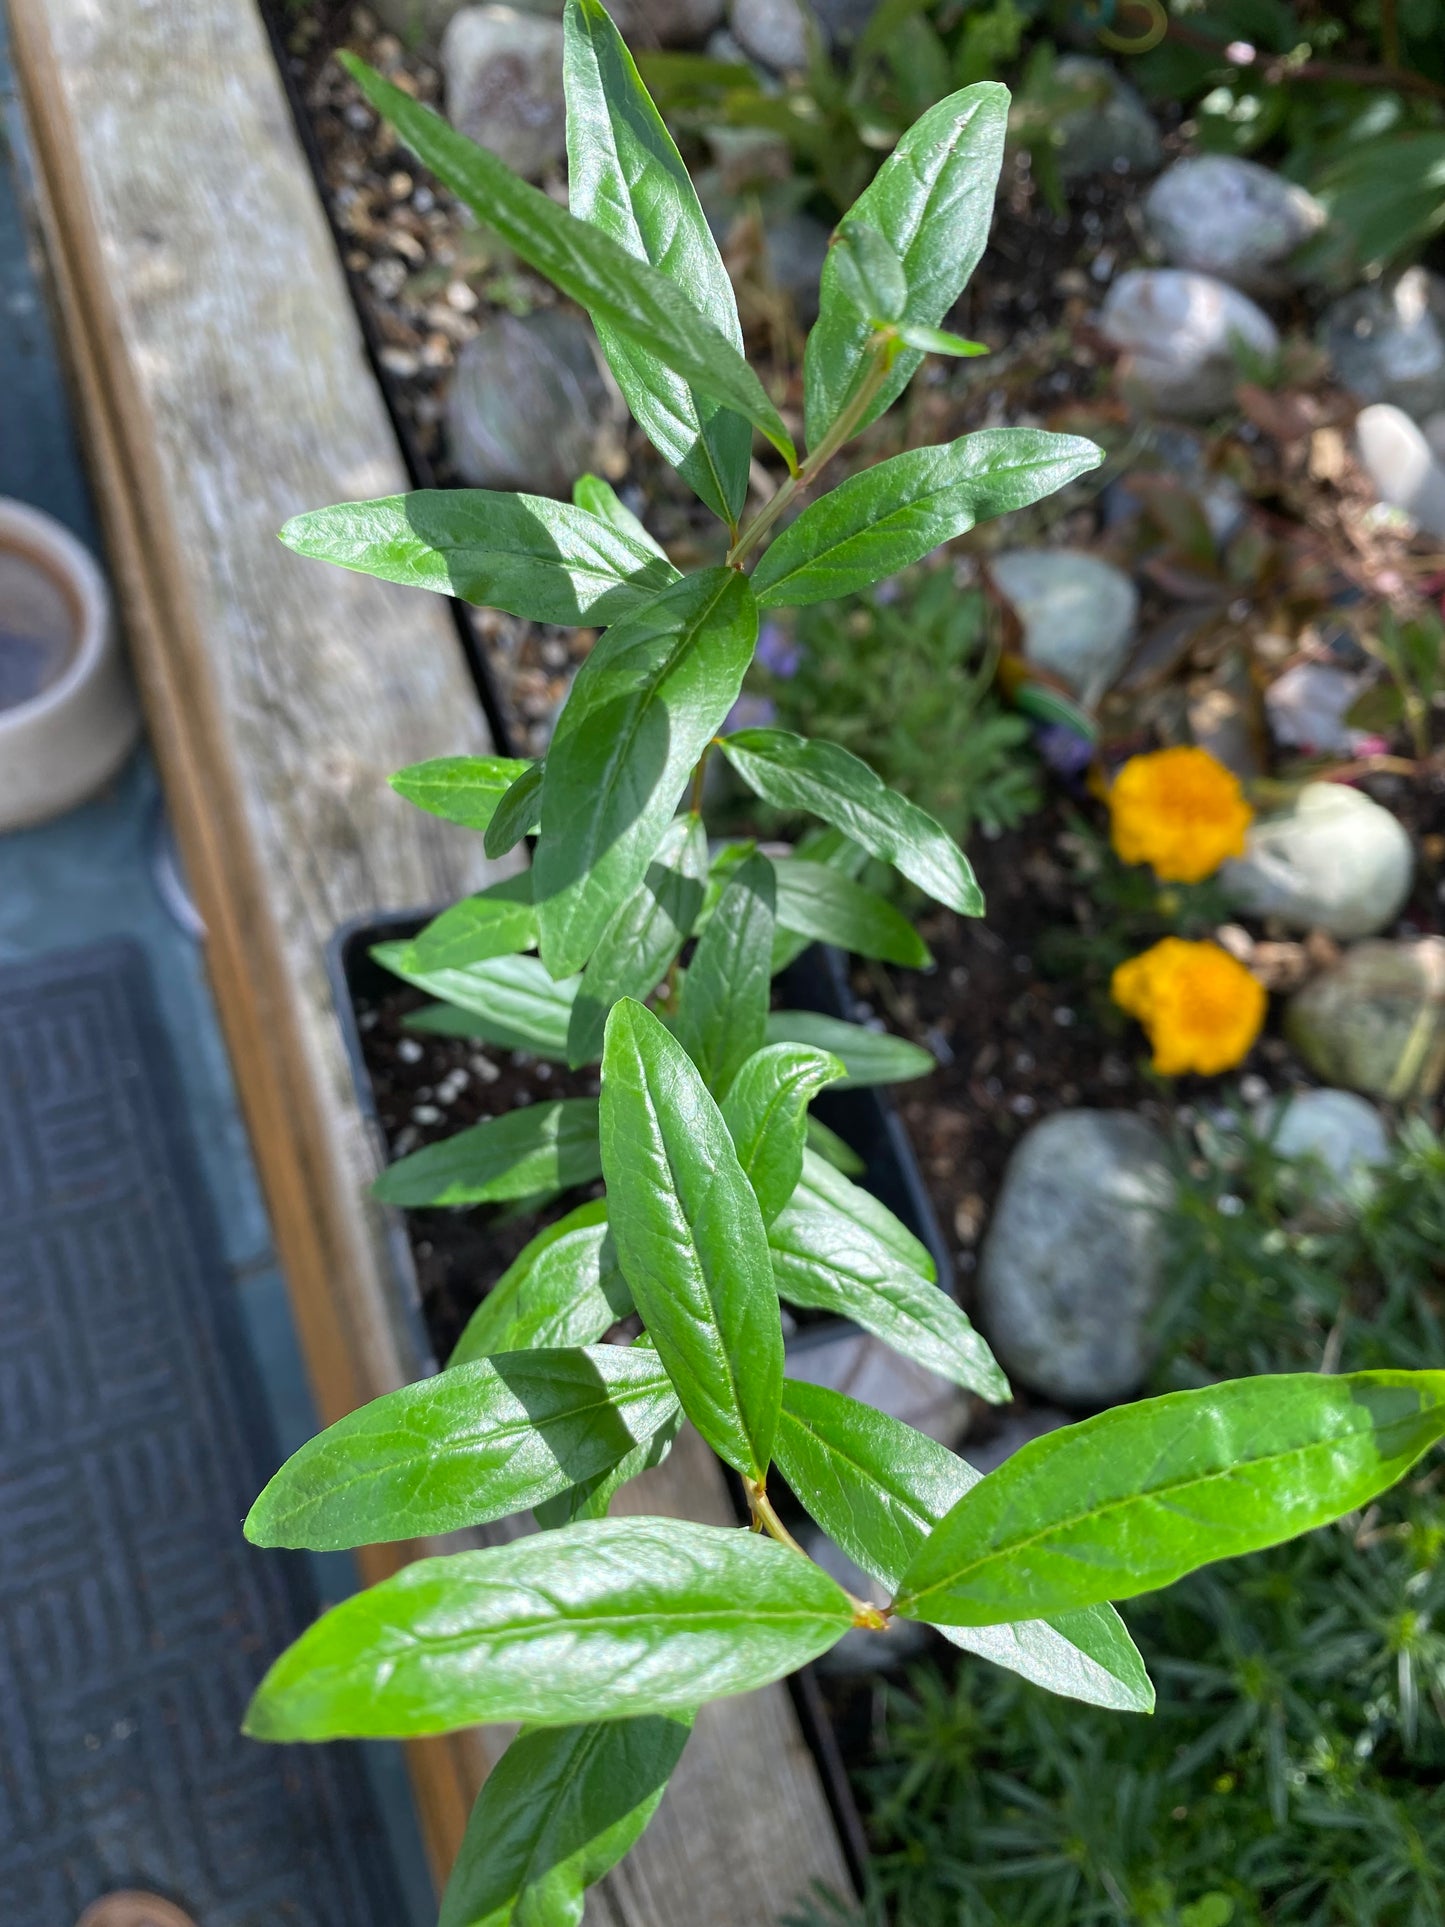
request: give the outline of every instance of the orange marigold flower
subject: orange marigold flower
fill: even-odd
[[[1213,874],[1227,858],[1242,856],[1253,812],[1235,775],[1204,749],[1182,746],[1132,757],[1119,771],[1108,797],[1113,847],[1124,863],[1148,863],[1162,882],[1195,883]]]
[[[1265,1018],[1267,998],[1264,988],[1248,970],[1218,944],[1169,937],[1115,969],[1110,987],[1113,1001],[1142,1024],[1152,1045],[1154,1069],[1163,1075],[1218,1074],[1238,1064],[1253,1046]]]

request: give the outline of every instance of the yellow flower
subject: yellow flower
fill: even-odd
[[[1109,794],[1113,848],[1126,864],[1148,863],[1162,882],[1195,883],[1213,874],[1227,858],[1242,856],[1253,813],[1234,774],[1204,749],[1184,746],[1136,756],[1122,766]]]
[[[1214,942],[1191,942],[1170,936],[1114,970],[1110,991],[1116,1004],[1141,1022],[1152,1046],[1154,1069],[1163,1075],[1217,1074],[1238,1064],[1253,1046],[1265,1018],[1267,998],[1264,988],[1242,964]]]

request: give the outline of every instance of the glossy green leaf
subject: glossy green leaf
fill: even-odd
[[[885,786],[868,765],[838,745],[771,729],[749,729],[720,740],[728,760],[757,795],[781,808],[807,810],[841,830],[876,857],[893,864],[904,875],[943,904],[966,916],[983,915],[983,898],[966,857],[939,823],[903,796]]]
[[[645,1007],[627,999],[615,1005],[608,1021],[603,1067],[601,1130],[610,1219],[622,1272],[691,1421],[713,1449],[739,1472],[765,1475],[778,1406],[784,1345],[763,1220],[721,1114],[684,1049]]]
[[[1394,1484],[1445,1431],[1445,1372],[1378,1371],[1339,1376],[1300,1374],[1256,1377],[1125,1405],[1030,1442],[954,1506],[904,1574],[898,1610],[941,1625],[987,1625],[1028,1611],[1050,1613],[1161,1588],[1206,1563],[1262,1549],[1338,1518]]]
[[[938,328],[906,323],[898,328],[899,339],[907,346],[924,354],[935,353],[957,358],[973,358],[990,352],[987,346]]]
[[[475,1036],[506,1048],[517,1049],[564,1061],[571,1011],[581,979],[554,980],[535,956],[521,955],[505,956],[458,968],[418,969],[413,965],[407,944],[387,942],[373,947],[370,953],[378,962],[408,982],[443,1000],[443,1007],[419,1012],[406,1019],[407,1027],[441,1034]]]
[[[599,0],[569,0],[564,21],[570,211],[670,278],[719,329],[739,355],[744,347],[732,286],[685,167],[617,29]],[[735,526],[745,500],[751,449],[750,421],[694,389],[666,361],[598,316],[598,339],[636,420],[662,455],[721,519]]]
[[[913,325],[938,326],[961,294],[986,244],[1007,127],[1009,91],[996,83],[981,83],[941,100],[908,130],[850,212],[849,221],[873,226],[901,259],[908,290],[900,319]],[[821,275],[819,317],[807,340],[804,364],[806,435],[815,449],[854,395],[869,366],[873,319],[850,292],[831,249]],[[901,393],[923,357],[919,350],[904,348],[858,425],[875,419]]]
[[[664,592],[645,610],[608,631],[581,667],[560,718],[547,758],[540,834],[533,869],[543,960],[558,977],[584,964],[620,904],[641,884],[695,763],[735,701],[756,640],[757,611],[747,581],[735,571],[716,568],[685,578]]]
[[[775,891],[773,866],[764,856],[752,855],[730,875],[717,906],[697,944],[684,983],[677,1014],[676,1035],[715,1096],[723,1097],[741,1064],[763,1045],[770,993]]]
[[[748,838],[724,843],[711,857],[703,906],[694,927],[694,935],[700,935],[716,908],[726,886],[737,869],[757,852],[756,839]]]
[[[337,56],[371,102],[426,165],[529,265],[589,312],[594,321],[636,341],[699,392],[747,417],[793,465],[797,454],[774,406],[738,350],[667,275],[636,257],[614,239],[561,208],[542,191],[518,179],[498,158],[457,132],[433,112],[344,51]]]
[[[514,1200],[589,1182],[600,1174],[597,1099],[568,1098],[527,1106],[470,1127],[408,1155],[389,1166],[375,1182],[372,1193],[383,1202],[404,1207],[456,1205]]]
[[[578,1207],[534,1238],[486,1295],[469,1320],[448,1361],[448,1368],[499,1353],[533,1348],[594,1344],[633,1307],[609,1240],[605,1199]]]
[[[845,1140],[814,1116],[809,1115],[806,1120],[805,1144],[808,1149],[837,1172],[852,1177],[861,1175],[866,1169],[865,1162]]]
[[[846,1086],[879,1085],[907,1081],[932,1073],[937,1062],[925,1048],[896,1036],[814,1012],[779,1010],[770,1012],[766,1025],[766,1039],[769,1043],[787,1041],[809,1044],[838,1056],[846,1067]]]
[[[776,914],[779,930],[834,944],[862,956],[875,957],[907,967],[924,968],[932,962],[931,952],[911,924],[893,905],[836,868],[796,856],[776,862]],[[786,950],[780,955],[776,945],[771,959],[774,970],[789,959]]]
[[[721,1109],[743,1169],[755,1193],[765,1224],[772,1222],[793,1195],[802,1173],[808,1105],[820,1090],[844,1075],[841,1062],[827,1053],[795,1044],[777,1044],[760,1049],[743,1063],[732,1082]]]
[[[501,799],[484,834],[484,847],[487,855],[495,859],[505,855],[525,837],[540,827],[545,765],[536,761],[522,772]]]
[[[940,1288],[903,1264],[889,1247],[853,1219],[797,1193],[768,1229],[777,1294],[788,1304],[847,1318],[903,1355],[992,1403],[1005,1403],[1011,1396],[1009,1384],[987,1345],[956,1301]]]
[[[1083,438],[1028,429],[989,429],[966,435],[948,444],[911,449],[856,474],[808,507],[769,547],[753,572],[752,583],[760,607],[807,604],[847,596],[905,567],[984,520],[1036,502],[1102,462],[1102,450]]]
[[[842,1167],[810,1146],[805,1151],[798,1193],[799,1202],[816,1207],[825,1206],[851,1219],[884,1245],[904,1268],[931,1283],[937,1282],[936,1263],[925,1245],[873,1193],[852,1182]]]
[[[903,311],[908,293],[903,264],[896,250],[877,228],[865,221],[846,219],[839,225],[828,250],[840,287],[857,310],[877,324],[896,321]]]
[[[676,1396],[656,1353],[621,1346],[597,1345],[564,1349],[532,1349],[476,1359],[373,1400],[312,1438],[279,1469],[255,1503],[246,1522],[246,1536],[259,1545],[335,1550],[456,1530],[512,1515],[613,1467],[670,1421],[678,1409]]]
[[[423,1560],[331,1609],[273,1664],[251,1704],[245,1728],[253,1738],[276,1741],[419,1736],[500,1720],[568,1722],[690,1711],[701,1702],[761,1687],[820,1656],[848,1629],[854,1612],[845,1592],[814,1563],[762,1535],[665,1518],[590,1521],[483,1550]]]
[[[635,514],[624,504],[611,484],[594,474],[584,473],[573,483],[573,499],[577,506],[610,523],[617,531],[641,544],[654,554],[665,558],[665,551]]]
[[[456,756],[435,759],[403,769],[388,779],[398,794],[429,813],[474,830],[486,830],[502,798],[531,764],[525,760],[496,756],[484,757]]]
[[[496,608],[530,621],[568,626],[609,624],[634,610],[679,574],[651,545],[576,506],[544,497],[487,490],[446,489],[343,504],[294,517],[281,531],[281,540],[298,553],[400,584],[452,595],[471,604]]]
[[[442,1902],[438,1927],[581,1927],[586,1890],[627,1854],[647,1825],[683,1752],[692,1723],[685,1714],[522,1729],[490,1772],[474,1806]]]
[[[794,849],[793,856],[805,862],[823,865],[852,880],[856,880],[869,861],[868,854],[843,833],[829,826],[815,825],[800,838]],[[780,927],[775,934],[772,963],[774,975],[785,969],[807,949],[814,938]]]
[[[592,1062],[600,1055],[607,1012],[624,995],[644,1002],[660,983],[693,929],[701,908],[708,867],[707,836],[700,817],[692,814],[673,819],[639,887],[619,908],[603,932],[590,958],[573,1008],[568,1038],[568,1058],[573,1067]]]
[[[553,1530],[582,1520],[607,1517],[612,1498],[618,1490],[645,1471],[663,1462],[669,1454],[683,1420],[680,1406],[672,1420],[660,1427],[650,1442],[637,1448],[609,1470],[571,1487],[563,1493],[534,1507],[534,1516],[540,1529]]]
[[[424,927],[406,948],[407,968],[420,973],[467,966],[523,951],[536,941],[536,922],[532,904],[529,872],[506,878],[446,910]]]
[[[892,1592],[934,1526],[981,1476],[952,1452],[905,1424],[831,1389],[785,1380],[775,1459],[792,1489],[820,1526],[852,1560]],[[1055,1621],[1031,1620],[978,1629],[940,1628],[951,1642],[1058,1694],[1116,1710],[1149,1712],[1155,1696],[1142,1659],[1113,1607],[1103,1603],[1059,1616]]]

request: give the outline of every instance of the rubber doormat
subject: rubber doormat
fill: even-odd
[[[0,968],[0,1918],[7,1927],[70,1927],[87,1903],[113,1887],[153,1888],[183,1904],[203,1927],[397,1927],[402,1907],[360,1763],[350,1748],[266,1748],[239,1735],[241,1713],[267,1661],[315,1614],[299,1561],[246,1547],[240,1521],[270,1464],[261,1407],[142,951],[120,942]]]

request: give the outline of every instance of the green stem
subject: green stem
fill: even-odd
[[[738,567],[780,518],[792,500],[816,481],[823,468],[858,429],[895,361],[899,343],[892,331],[881,331],[872,338],[869,365],[856,390],[818,446],[795,474],[791,474],[734,543],[726,558],[728,566]]]
[[[767,1494],[765,1480],[756,1480],[744,1474],[743,1483],[752,1517],[754,1531],[761,1531],[806,1559],[811,1557],[789,1531],[778,1516]],[[845,1592],[854,1610],[854,1626],[886,1631],[889,1621],[885,1612],[847,1592],[845,1587]]]

